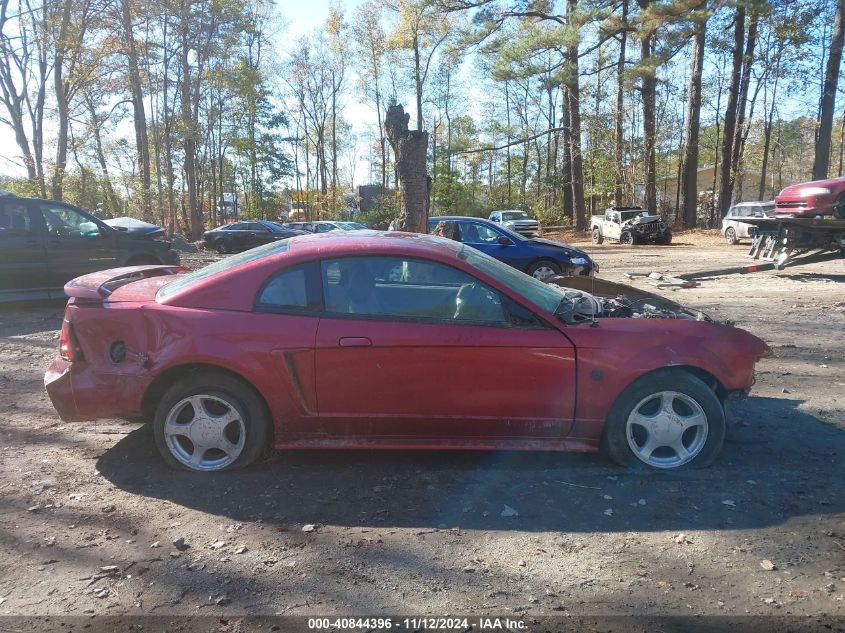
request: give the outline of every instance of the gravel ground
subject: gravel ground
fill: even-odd
[[[0,320],[0,614],[317,615],[491,613],[511,616],[639,614],[802,614],[845,617],[845,389],[845,265],[835,261],[785,271],[706,280],[697,288],[671,292],[672,299],[735,322],[768,341],[776,355],[762,362],[754,396],[737,408],[721,458],[709,469],[672,474],[633,474],[609,464],[601,455],[449,452],[279,452],[246,472],[205,476],[168,470],[157,457],[149,427],[117,421],[66,425],[55,414],[41,386],[44,368],[54,355],[63,306],[56,304],[1,309]],[[603,278],[626,282],[623,271],[679,273],[744,263],[743,247],[726,247],[711,233],[679,234],[671,247],[592,245],[565,235],[600,261]],[[191,266],[214,256],[201,254],[185,257]],[[502,516],[506,505],[518,514]],[[653,291],[644,279],[634,284]]]

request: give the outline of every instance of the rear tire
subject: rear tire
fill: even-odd
[[[623,391],[614,403],[605,423],[602,439],[602,448],[611,460],[622,466],[653,470],[674,470],[707,466],[718,456],[724,440],[726,425],[723,405],[714,392],[702,381],[686,371],[677,369],[662,369],[640,378]]]
[[[728,227],[725,231],[725,237],[727,244],[732,245],[736,245],[739,241],[736,235],[736,230],[732,227]]]
[[[599,245],[603,243],[603,236],[599,228],[595,228],[592,232],[592,240],[593,244]]]
[[[263,401],[251,386],[232,376],[221,372],[207,371],[184,377],[166,391],[156,408],[153,424],[156,445],[165,462],[173,468],[204,472],[231,470],[246,467],[258,459],[267,449],[272,436],[270,418]]]

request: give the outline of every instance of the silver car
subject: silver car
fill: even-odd
[[[527,212],[519,210],[503,210],[491,212],[488,219],[511,231],[526,235],[537,235],[540,231],[540,223],[536,220],[531,218]]]
[[[774,210],[775,204],[773,201],[755,201],[738,203],[732,206],[722,221],[721,231],[727,243],[733,245],[738,243],[740,239],[747,239],[751,237],[748,230],[754,226],[742,221],[743,218],[759,218],[771,216]]]

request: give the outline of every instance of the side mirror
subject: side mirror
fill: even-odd
[[[505,236],[500,236],[497,241],[499,245],[506,246],[513,244],[512,240],[509,238]]]

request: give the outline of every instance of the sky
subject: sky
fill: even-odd
[[[279,31],[274,38],[279,57],[283,58],[290,48],[300,37],[312,34],[315,29],[322,29],[332,5],[340,7],[348,17],[363,0],[348,0],[342,3],[335,0],[277,0],[275,12],[279,22]],[[0,174],[15,176],[25,176],[26,170],[22,165],[14,134],[8,126],[0,124]],[[376,117],[372,108],[348,99],[344,109],[344,115],[353,125],[353,129],[360,134],[367,126],[376,124]],[[48,123],[46,127],[45,152],[48,156],[52,154],[50,143],[56,129]],[[355,174],[357,184],[362,184],[361,179],[366,177],[366,163],[359,159]],[[131,122],[126,121],[123,130],[128,139],[132,133]],[[359,147],[361,155],[366,153],[366,147]]]

